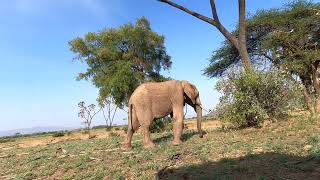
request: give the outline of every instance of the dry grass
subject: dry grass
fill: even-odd
[[[82,138],[79,132],[61,137],[53,138],[57,142],[49,143],[50,136],[18,138],[11,142],[0,143],[0,179],[94,179],[151,179],[155,177],[162,179],[319,179],[320,175],[320,120],[297,114],[285,121],[279,121],[260,129],[253,128],[240,130],[230,130],[221,128],[220,123],[216,121],[206,121],[207,134],[203,138],[199,138],[194,130],[194,121],[186,122],[188,129],[184,131],[183,138],[184,143],[179,146],[174,146],[170,143],[173,138],[171,132],[152,134],[157,146],[149,151],[142,148],[140,133],[134,136],[134,149],[129,152],[123,152],[119,148],[123,138],[123,132],[110,133],[102,129],[96,130],[97,138],[92,139]],[[33,146],[18,146],[22,143],[29,144],[41,140],[46,143]]]

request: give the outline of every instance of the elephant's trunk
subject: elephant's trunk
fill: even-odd
[[[197,127],[200,138],[204,137],[203,136],[203,133],[201,128],[202,114],[202,108],[200,103],[196,105],[195,110],[196,108],[197,118]]]

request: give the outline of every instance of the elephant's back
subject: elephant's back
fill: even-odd
[[[175,80],[169,80],[171,81],[159,82],[152,82],[144,83],[138,86],[133,93],[130,98],[129,103],[133,103],[136,101],[140,101],[142,100],[146,101],[150,98],[155,99],[153,98],[159,97],[163,97],[170,98],[165,96],[170,96],[170,95],[175,88],[176,90],[177,85],[180,84],[179,81]]]
[[[134,101],[136,101],[147,95],[147,90],[144,85],[145,84],[142,84],[138,86],[132,94],[129,100],[129,104],[132,104],[136,102]]]
[[[173,88],[177,86],[179,83],[180,85],[180,81],[176,80],[168,80],[170,81],[158,82],[147,82],[142,84],[137,87],[135,91],[156,91],[156,90],[160,91],[164,89]]]

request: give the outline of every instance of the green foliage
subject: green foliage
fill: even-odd
[[[270,66],[279,68],[295,75],[302,76],[311,72],[312,67],[320,55],[320,3],[312,3],[304,0],[300,0],[288,4],[281,9],[261,10],[257,12],[247,20],[247,46],[250,57],[253,63],[263,67]],[[209,77],[215,77],[223,75],[228,69],[238,65],[240,62],[240,58],[237,50],[232,46],[230,42],[225,41],[219,49],[212,54],[209,66],[205,69],[204,74]],[[237,30],[232,33],[236,35],[238,30]]]
[[[105,128],[107,132],[108,131],[111,131],[113,129],[111,128],[113,127],[109,126]]]
[[[86,72],[80,73],[77,79],[92,80],[93,84],[99,88],[99,98],[104,99],[109,96],[115,100],[115,104],[121,107],[127,102],[129,96],[140,83],[147,81],[162,81],[168,79],[159,74],[161,70],[168,70],[171,66],[171,59],[169,55],[167,55],[164,45],[164,37],[152,31],[149,21],[143,17],[138,19],[135,24],[125,24],[116,29],[115,28],[107,29],[97,32],[89,32],[82,38],[78,37],[69,42],[70,48],[76,55],[75,59],[86,63],[88,67]]]
[[[92,129],[106,129],[110,127],[107,125],[96,125],[98,126],[93,126]]]
[[[150,129],[150,132],[155,133],[163,132],[164,131],[168,131],[173,129],[172,120],[170,117],[165,117],[163,118],[157,119],[152,122],[149,129]]]
[[[0,138],[0,143],[4,143],[13,142],[16,140],[13,138]]]
[[[253,72],[249,73],[243,73],[230,75],[228,79],[220,80],[217,84],[217,88],[223,95],[220,99],[220,103],[217,108],[218,116],[223,120],[230,122],[236,126],[239,127],[258,126],[265,118],[275,118],[282,117],[288,109],[293,107],[293,102],[296,102],[296,97],[301,97],[301,91],[295,83],[287,79],[277,72]]]
[[[52,137],[63,137],[65,134],[65,132],[60,131],[58,132],[54,132],[52,135]]]
[[[208,67],[204,69],[204,75],[205,75],[211,78],[215,77],[219,77],[221,76],[233,65],[237,63],[241,60],[238,50],[228,41],[224,41],[223,45],[218,50],[214,51],[210,59],[210,63]]]
[[[128,130],[128,126],[123,126],[122,129],[126,134]]]
[[[320,40],[320,4],[314,4],[303,1],[298,1],[296,4],[290,4],[284,11],[271,12],[272,18],[265,19],[268,23],[264,22],[264,24],[258,24],[261,26],[271,26],[272,31],[269,32],[261,44],[264,51],[271,50],[271,53],[279,57],[278,64],[279,64],[286,69],[297,74],[307,74],[313,63],[318,60],[320,54],[319,50],[320,48],[319,44]],[[271,13],[261,13],[256,16],[257,20],[252,22],[252,29],[256,29],[258,19],[269,17]]]

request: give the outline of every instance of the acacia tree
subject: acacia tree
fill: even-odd
[[[160,70],[168,70],[172,64],[170,56],[166,53],[166,49],[164,45],[164,36],[158,34],[152,31],[149,21],[146,18],[142,17],[135,22],[135,24],[125,24],[117,28],[104,29],[104,30],[97,32],[89,32],[82,38],[80,37],[76,38],[69,42],[70,48],[77,56],[73,59],[86,63],[88,67],[86,71],[78,75],[78,80],[91,80],[94,85],[99,88],[99,99],[105,99],[111,96],[117,106],[122,108],[128,101],[129,96],[138,85],[146,81],[162,81],[168,79],[160,74]]]
[[[210,4],[212,13],[212,18],[202,15],[185,7],[178,4],[169,0],[158,0],[158,1],[169,4],[171,6],[181,10],[199,19],[212,25],[218,29],[225,37],[237,50],[237,51],[240,55],[243,64],[246,71],[251,71],[252,69],[251,61],[247,50],[246,41],[246,32],[245,17],[246,13],[245,8],[245,0],[240,0],[238,1],[239,11],[239,32],[238,37],[227,30],[220,21],[217,12],[214,0],[210,0]]]
[[[299,77],[300,80],[304,87],[304,93],[308,108],[313,113],[320,112],[320,50],[320,3],[312,3],[305,1],[298,1],[288,5],[281,9],[275,9],[259,11],[247,21],[247,42],[249,55],[255,64],[264,61],[268,61],[272,66],[293,77]],[[234,47],[227,40],[220,49],[214,52],[209,66],[205,70],[205,74],[210,77],[214,77],[222,75],[229,68],[237,64],[240,60],[240,55]]]

